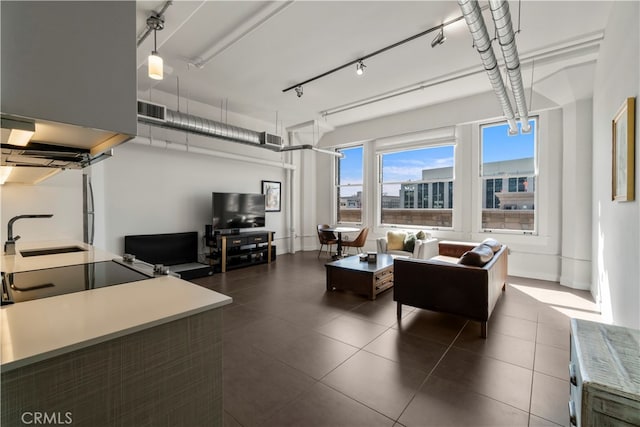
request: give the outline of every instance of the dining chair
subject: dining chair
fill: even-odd
[[[358,253],[362,253],[362,249],[365,245],[369,229],[365,226],[353,240],[344,240],[343,238],[342,245],[344,247],[354,247]]]
[[[331,251],[331,245],[337,244],[338,240],[336,236],[333,232],[329,231],[324,231],[324,229],[331,227],[327,224],[317,224],[317,230],[319,241],[321,245],[318,254],[318,259],[322,251],[323,246],[327,244],[327,254],[330,255]]]

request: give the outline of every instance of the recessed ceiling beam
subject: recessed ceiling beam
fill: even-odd
[[[210,47],[199,56],[190,60],[189,64],[196,66],[198,68],[203,68],[217,56],[259,28],[271,19],[293,4],[295,0],[289,0],[285,2],[277,1],[269,4],[250,17],[225,37]]]

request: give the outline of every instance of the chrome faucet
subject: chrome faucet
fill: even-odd
[[[21,237],[19,236],[13,237],[13,225],[16,221],[20,219],[31,218],[51,218],[54,214],[27,214],[25,215],[19,215],[14,217],[9,220],[8,225],[7,240],[4,246],[4,251],[6,255],[15,255],[15,245],[16,241]]]

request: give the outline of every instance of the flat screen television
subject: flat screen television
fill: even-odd
[[[265,227],[265,196],[261,194],[235,193],[224,193],[214,192],[212,195],[213,229],[231,229],[248,228]]]

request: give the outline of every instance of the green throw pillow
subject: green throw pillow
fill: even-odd
[[[407,235],[405,238],[403,246],[403,250],[406,251],[413,253],[415,247],[416,239],[416,235],[412,233],[407,233]]]
[[[426,239],[426,235],[424,231],[422,231],[422,230],[418,232],[415,237],[420,240],[424,240]]]

